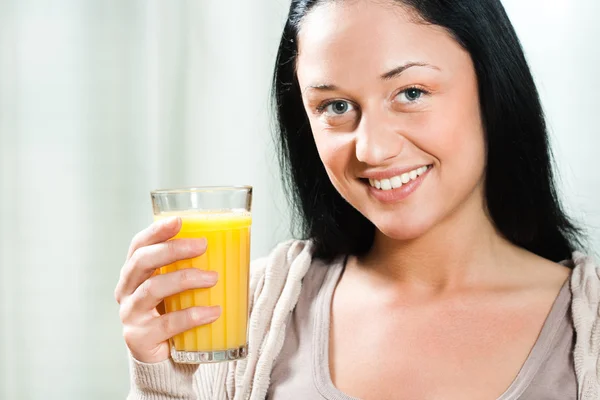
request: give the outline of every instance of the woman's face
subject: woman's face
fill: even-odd
[[[371,221],[386,236],[400,240],[416,239],[465,204],[482,204],[485,155],[485,145],[480,113],[475,71],[469,54],[440,27],[417,22],[415,14],[392,2],[367,0],[327,2],[312,9],[302,22],[298,38],[297,74],[306,111],[321,159],[334,186],[345,199]]]

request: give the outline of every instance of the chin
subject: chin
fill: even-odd
[[[377,229],[385,236],[393,240],[400,241],[411,241],[419,238],[423,236],[433,228],[434,222],[429,219],[421,219],[409,218],[404,220],[400,219],[387,219],[384,221],[377,221],[371,220]],[[394,223],[394,221],[403,221]]]

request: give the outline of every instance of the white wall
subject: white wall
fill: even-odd
[[[598,124],[600,101],[600,75],[597,70],[600,63],[600,1],[594,0],[502,0],[524,47],[538,85],[549,125],[553,148],[561,178],[560,186],[569,211],[588,232],[590,248],[600,255],[600,174],[597,167],[600,145],[600,128]]]
[[[284,0],[247,1],[75,0],[0,0],[0,399],[21,400],[109,399],[124,398],[128,385],[125,351],[112,292],[131,236],[150,222],[149,189],[166,186],[249,183],[256,187],[252,256],[264,255],[272,245],[288,235],[288,217],[271,148],[268,96],[273,60],[288,2]],[[506,5],[521,36],[538,81],[549,118],[569,206],[589,225],[596,250],[600,250],[600,178],[594,163],[600,139],[595,121],[600,79],[593,68],[600,63],[597,0],[506,0]]]

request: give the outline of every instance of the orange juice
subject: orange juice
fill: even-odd
[[[176,215],[182,217],[182,229],[175,238],[206,238],[208,244],[206,253],[199,257],[174,263],[161,268],[159,273],[167,273],[187,268],[217,271],[219,278],[218,283],[213,288],[189,290],[165,299],[165,312],[176,311],[194,306],[207,306],[220,305],[223,313],[216,321],[208,325],[197,327],[176,336],[171,341],[172,350],[188,352],[206,352],[239,351],[245,355],[247,340],[248,300],[250,237],[251,213],[244,211],[205,212],[201,211],[188,211],[190,212],[164,213],[155,216],[155,220]],[[206,361],[216,361],[211,358]]]

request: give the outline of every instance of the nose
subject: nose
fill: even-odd
[[[355,139],[356,157],[359,161],[369,165],[380,165],[400,154],[403,147],[404,138],[400,131],[387,121],[377,120],[374,118],[368,119],[363,117],[360,124],[357,128]]]

